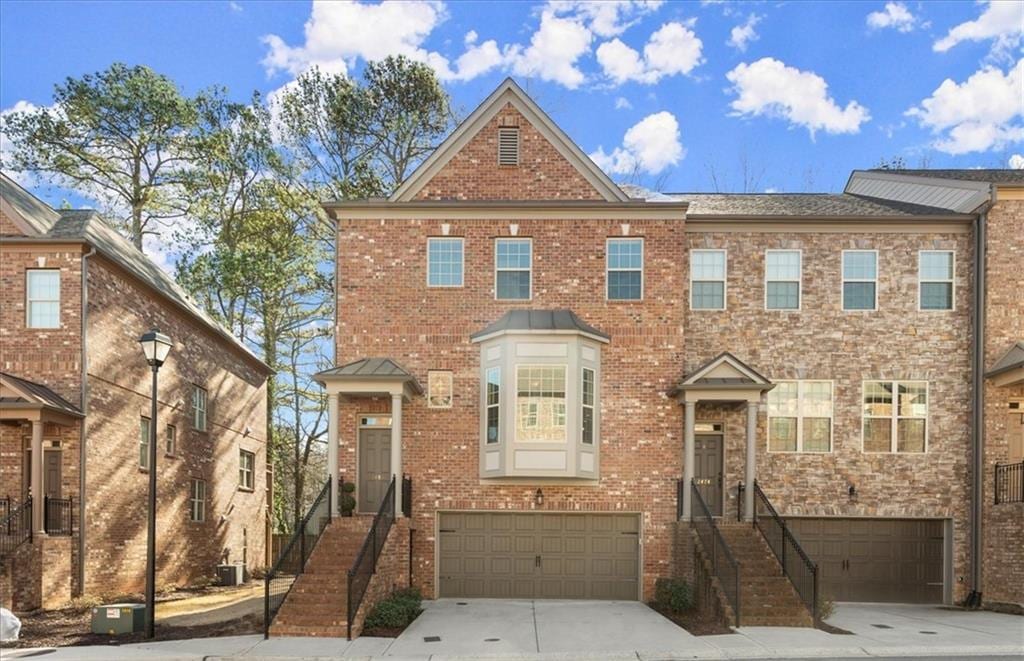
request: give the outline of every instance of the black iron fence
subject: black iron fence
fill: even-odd
[[[4,519],[10,513],[12,505],[12,500],[9,496],[0,497],[0,520]]]
[[[352,623],[375,571],[378,557],[385,544],[395,517],[395,501],[396,481],[393,477],[364,541],[347,575],[347,616],[348,628],[347,637],[351,641]]]
[[[784,574],[788,577],[800,597],[812,614],[815,624],[818,624],[818,567],[811,560],[775,509],[756,481],[754,481],[754,525],[762,533],[780,564]]]
[[[25,501],[18,503],[8,503],[8,510],[6,515],[0,519],[0,558],[4,558],[24,542],[32,540],[32,498],[28,497]]]
[[[704,499],[695,480],[691,485],[691,494],[693,502],[693,511],[691,517],[691,525],[696,529],[705,553],[710,559],[713,575],[718,578],[721,588],[732,608],[735,620],[735,626],[741,626],[740,619],[741,596],[740,565],[729,548],[715,522],[713,514]]]
[[[995,504],[1024,502],[1024,461],[1013,464],[995,464]]]
[[[318,540],[330,521],[330,509],[332,493],[332,481],[328,479],[291,538],[281,551],[265,577],[264,636],[268,637],[271,624],[297,577],[305,571],[306,564]]]
[[[73,498],[55,498],[44,495],[44,523],[46,534],[53,536],[68,536],[73,535],[74,521]]]
[[[403,516],[407,518],[411,517],[412,507],[412,480],[411,476],[405,475],[402,481],[402,510]]]

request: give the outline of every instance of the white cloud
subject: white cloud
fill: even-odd
[[[1009,56],[1013,49],[1020,45],[1024,31],[1024,3],[1017,0],[1000,0],[988,3],[981,15],[975,20],[962,23],[950,29],[946,36],[933,43],[933,50],[937,52],[946,52],[964,41],[993,41],[991,55],[998,57]]]
[[[773,58],[766,57],[749,64],[741,63],[725,76],[733,85],[732,90],[738,97],[730,103],[735,115],[780,117],[788,120],[791,124],[807,128],[813,138],[819,129],[831,134],[857,133],[863,123],[870,119],[869,110],[852,99],[844,107],[840,107],[828,93],[828,85],[822,77],[811,71],[802,71]]]
[[[873,29],[893,28],[902,33],[913,31],[917,24],[917,20],[903,2],[886,2],[883,11],[875,11],[868,14],[866,18],[867,25]]]
[[[19,100],[13,106],[0,110],[0,169],[3,173],[24,187],[29,188],[38,185],[39,181],[34,173],[25,171],[16,171],[9,169],[6,155],[11,154],[14,148],[13,143],[2,129],[5,121],[8,116],[14,113],[29,112],[36,112],[41,107],[25,100]],[[49,110],[53,111],[55,107],[51,106]]]
[[[1024,140],[1024,99],[1021,92],[1024,87],[1024,58],[1004,74],[999,68],[987,66],[976,72],[961,84],[947,78],[927,99],[904,113],[917,119],[921,125],[941,136],[933,145],[938,150],[951,154],[959,154],[997,149]]]
[[[616,147],[609,155],[600,147],[589,156],[597,165],[610,174],[631,174],[637,170],[655,176],[671,165],[675,165],[685,157],[685,150],[681,142],[678,122],[670,112],[662,111],[648,116],[626,131],[621,147]]]
[[[633,107],[630,101],[624,97],[621,96],[616,98],[614,106],[616,110],[628,109],[632,109]]]
[[[471,30],[465,34],[464,39],[464,43],[468,46],[476,43],[478,38],[478,34],[475,30]]]
[[[1018,154],[1014,154],[1009,157],[1008,162],[1008,166],[1012,169],[1024,169],[1024,155]]]
[[[553,0],[548,3],[548,8],[558,15],[570,14],[585,22],[593,33],[600,37],[609,37],[618,35],[634,24],[644,15],[657,10],[665,0],[605,0],[598,2],[591,0]]]
[[[565,18],[558,16],[553,10],[547,9],[542,12],[540,26],[532,36],[529,46],[515,45],[506,48],[505,55],[515,74],[525,76],[537,76],[543,80],[557,82],[573,90],[583,83],[586,78],[577,65],[577,61],[589,50],[592,37],[590,30],[579,20],[573,17]]]
[[[750,42],[755,41],[759,38],[755,28],[761,17],[753,14],[752,13],[744,23],[734,26],[731,30],[729,39],[726,43],[730,46],[737,49],[742,52],[745,52],[747,47]]]
[[[234,1],[235,0],[230,0],[228,4],[230,9],[234,12],[238,12],[239,13],[244,11],[243,7],[239,3]]]
[[[651,35],[641,54],[617,38],[601,44],[596,53],[598,61],[607,77],[617,84],[633,81],[645,84],[652,84],[667,76],[690,73],[694,68],[703,62],[701,41],[691,28],[694,23],[687,25],[676,21],[665,24]]]

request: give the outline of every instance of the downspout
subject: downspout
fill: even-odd
[[[88,411],[88,390],[87,386],[88,370],[87,338],[88,300],[88,258],[96,254],[95,246],[90,246],[89,251],[83,255],[81,266],[81,360],[80,407],[84,416],[80,421],[79,458],[80,494],[79,501],[78,578],[80,594],[85,594],[85,579],[86,497],[86,465],[86,446]]]
[[[971,493],[970,542],[970,575],[971,591],[965,601],[965,606],[975,608],[980,607],[982,603],[983,573],[983,535],[982,524],[984,501],[984,441],[984,406],[985,338],[987,247],[987,213],[996,200],[995,188],[992,187],[990,200],[979,208],[974,227],[974,304],[972,315],[973,354],[972,359],[971,472],[972,478]]]

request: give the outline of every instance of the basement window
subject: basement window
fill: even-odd
[[[518,127],[502,127],[498,129],[498,164],[501,166],[518,166],[519,162],[519,152],[520,136]]]

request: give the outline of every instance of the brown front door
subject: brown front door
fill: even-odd
[[[695,440],[695,481],[702,497],[714,516],[722,516],[723,478],[722,435],[696,435]]]
[[[53,498],[60,498],[62,490],[62,451],[58,449],[44,450],[43,455],[44,459],[44,495]],[[24,466],[22,474],[23,480],[23,499],[28,497],[30,493],[32,458],[32,452],[29,448],[24,454]]]
[[[364,428],[359,430],[359,481],[357,499],[359,513],[376,513],[391,481],[391,467],[390,463],[391,445],[391,430],[380,428]]]

